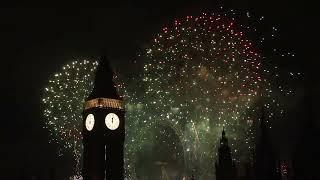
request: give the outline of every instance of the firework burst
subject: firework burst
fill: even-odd
[[[143,72],[135,78],[119,76],[115,77],[116,86],[124,98],[126,106],[125,172],[128,179],[137,179],[139,160],[138,154],[147,154],[147,147],[154,147],[159,141],[168,149],[174,149],[168,161],[173,159],[179,161],[185,174],[197,172],[196,176],[200,178],[206,178],[214,176],[213,166],[216,156],[218,142],[222,129],[226,128],[234,159],[238,163],[247,160],[254,147],[255,127],[260,116],[260,107],[265,109],[267,121],[281,120],[285,109],[278,97],[292,94],[294,90],[288,89],[289,86],[281,81],[278,66],[269,66],[271,58],[293,57],[294,53],[283,53],[279,50],[265,50],[263,45],[269,36],[265,35],[253,38],[252,34],[257,34],[257,29],[240,24],[236,19],[237,14],[232,10],[230,12],[218,14],[208,14],[204,13],[198,16],[187,16],[176,20],[162,29],[154,38],[141,56],[143,63],[137,64],[143,67]],[[43,105],[46,124],[51,133],[52,140],[60,143],[63,149],[71,149],[78,160],[81,156],[82,149],[81,142],[81,116],[83,102],[92,89],[94,72],[98,64],[96,61],[85,61],[73,62],[64,66],[59,73],[55,74],[44,89]],[[275,39],[278,28],[272,27],[270,39]],[[245,18],[252,19],[251,13],[244,13]],[[295,77],[296,73],[289,73],[290,78]],[[263,97],[263,103],[258,106],[259,103]],[[265,18],[259,18],[258,23]],[[158,158],[153,160],[160,162]]]
[[[247,161],[254,148],[255,127],[261,115],[261,108],[265,109],[265,116],[270,128],[274,119],[281,120],[284,110],[277,97],[279,92],[283,95],[290,95],[293,91],[284,87],[289,87],[279,81],[279,71],[277,66],[269,67],[271,57],[284,58],[283,54],[273,54],[268,58],[263,42],[269,37],[263,36],[251,40],[252,35],[257,33],[257,29],[242,25],[236,21],[235,13],[232,9],[230,12],[222,14],[208,14],[204,13],[198,16],[188,16],[176,20],[171,24],[165,27],[157,34],[143,54],[144,68],[141,86],[136,89],[145,89],[144,94],[128,98],[127,115],[128,125],[126,151],[126,158],[128,174],[135,174],[136,153],[143,150],[144,144],[152,144],[162,137],[152,135],[154,131],[163,131],[163,142],[171,144],[170,149],[177,149],[177,146],[182,145],[183,152],[176,152],[175,156],[184,159],[184,170],[187,174],[196,173],[199,178],[213,177],[213,166],[222,129],[226,129],[230,142],[234,159],[238,163]],[[169,138],[169,131],[158,128],[163,125],[174,131],[179,140],[178,144]],[[273,28],[269,39],[275,39],[277,28]],[[286,56],[293,57],[294,53],[286,53]],[[246,13],[247,19],[252,17]],[[290,78],[297,74],[290,74]],[[265,19],[260,17],[259,21]]]
[[[98,64],[96,61],[82,60],[84,61],[74,61],[63,66],[61,70],[53,75],[44,89],[43,100],[42,98],[43,108],[43,112],[45,119],[45,123],[50,133],[50,138],[51,142],[56,142],[60,144],[59,155],[61,155],[66,151],[71,151],[77,161],[76,170],[78,174],[80,171],[80,164],[79,164],[82,151],[82,147],[81,124],[83,104],[93,87],[94,74]]]

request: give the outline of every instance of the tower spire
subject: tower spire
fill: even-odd
[[[113,73],[106,55],[104,55],[99,59],[99,63],[94,82],[94,87],[92,91],[84,104],[83,117],[83,129],[82,133],[83,137],[83,167],[82,172],[84,180],[124,180],[124,150],[123,152],[125,136],[125,117],[124,104],[121,97],[118,94],[113,79]]]
[[[218,149],[218,159],[215,163],[216,175],[216,179],[219,180],[235,180],[236,178],[236,168],[233,160],[232,159],[231,153],[231,149],[228,144],[228,139],[226,136],[226,134],[224,129],[223,127],[222,136],[220,140],[220,145]]]
[[[87,100],[98,98],[105,98],[120,99],[120,97],[118,94],[113,81],[113,72],[110,66],[110,64],[106,55],[102,55],[100,58],[99,63],[95,77],[94,83],[94,87],[92,91],[88,97]]]

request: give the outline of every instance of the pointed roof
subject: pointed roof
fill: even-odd
[[[106,56],[104,55],[100,58],[98,67],[95,75],[94,86],[93,90],[92,91],[88,97],[87,100],[89,100],[97,98],[104,98],[121,99],[116,90],[115,85],[113,81],[113,72],[110,66],[110,64]]]
[[[228,146],[228,138],[226,137],[226,133],[224,127],[223,128],[222,135],[220,139],[220,144],[224,146]]]
[[[225,137],[225,130],[223,126],[222,137]]]

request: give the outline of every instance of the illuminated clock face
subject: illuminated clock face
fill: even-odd
[[[95,121],[94,116],[93,114],[89,114],[86,119],[85,124],[87,130],[90,131],[93,129]]]
[[[114,130],[118,128],[120,123],[119,117],[115,114],[113,113],[109,113],[105,118],[105,123],[108,129],[109,128],[110,130]]]

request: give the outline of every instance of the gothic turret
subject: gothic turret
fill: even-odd
[[[226,134],[224,129],[222,132],[222,136],[220,140],[220,143],[218,151],[218,160],[215,164],[216,172],[216,180],[235,180],[236,178],[236,169],[233,159],[232,161],[231,150],[228,144],[228,139],[226,138]]]
[[[83,117],[83,148],[84,146],[83,155],[83,180],[124,180],[124,152],[123,152],[125,132],[125,126],[124,105],[116,90],[113,80],[113,73],[105,56],[103,56],[100,61],[95,77],[94,88],[84,104]]]

